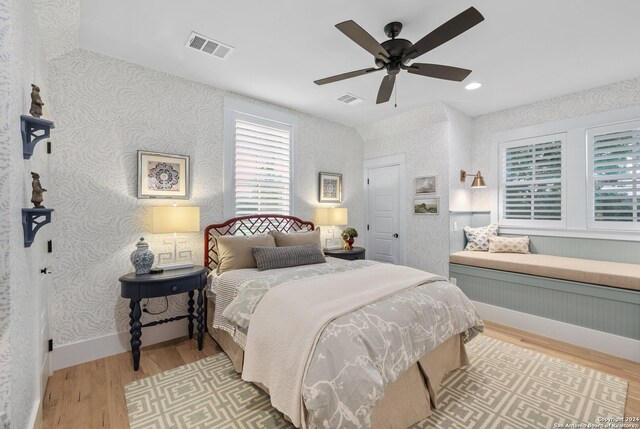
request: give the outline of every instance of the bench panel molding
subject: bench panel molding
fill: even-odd
[[[534,276],[455,264],[450,264],[450,276],[456,278],[457,284],[471,300],[541,317],[633,339],[640,340],[640,292],[636,291]]]

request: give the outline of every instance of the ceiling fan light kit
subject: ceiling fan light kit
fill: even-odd
[[[407,40],[397,38],[401,32],[403,25],[399,22],[391,22],[384,27],[384,32],[390,39],[384,42],[380,43],[354,21],[350,20],[337,24],[337,28],[353,41],[374,56],[375,67],[345,73],[314,81],[318,85],[322,85],[367,74],[385,69],[387,74],[382,80],[376,100],[377,105],[389,101],[395,84],[395,79],[401,70],[405,70],[409,73],[429,77],[460,82],[470,74],[471,70],[445,65],[422,63],[409,63],[416,58],[436,48],[461,34],[483,21],[484,18],[477,9],[471,7],[431,32],[414,44]]]

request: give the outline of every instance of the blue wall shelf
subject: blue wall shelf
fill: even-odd
[[[30,159],[36,145],[39,141],[50,137],[50,130],[55,127],[54,123],[51,121],[26,115],[21,115],[21,130],[23,142],[23,155],[24,159]]]
[[[24,247],[30,247],[38,230],[43,226],[51,222],[51,213],[55,210],[44,208],[22,208],[22,221],[24,236]],[[45,219],[39,219],[43,217]]]

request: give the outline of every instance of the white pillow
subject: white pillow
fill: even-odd
[[[489,253],[518,253],[529,254],[529,236],[519,237],[503,237],[498,236],[489,238]]]
[[[483,227],[474,228],[467,226],[463,227],[467,240],[467,244],[464,250],[471,251],[489,251],[489,238],[497,236],[498,230],[498,224],[493,224]]]

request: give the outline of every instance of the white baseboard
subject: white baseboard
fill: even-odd
[[[128,331],[91,339],[56,347],[54,344],[53,357],[53,370],[57,370],[131,350],[130,345],[131,336]],[[184,319],[175,322],[148,327],[142,329],[142,353],[144,353],[144,347],[150,345],[180,337],[187,335],[187,328],[188,320]]]
[[[640,341],[575,325],[570,324],[480,302],[472,301],[476,308],[483,319],[534,333],[565,342],[634,361],[640,363]]]
[[[42,429],[42,399],[39,399],[35,402],[34,402],[27,427],[27,428],[38,429]]]

